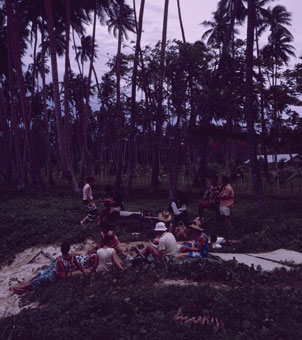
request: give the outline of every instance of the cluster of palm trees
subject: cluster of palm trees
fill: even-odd
[[[188,172],[198,185],[204,186],[209,160],[227,164],[232,159],[245,159],[248,150],[241,150],[243,144],[247,143],[258,201],[263,203],[261,176],[256,159],[259,144],[264,153],[273,146],[276,153],[280,143],[269,144],[273,132],[280,139],[285,129],[288,137],[292,128],[286,130],[283,115],[286,109],[289,115],[291,105],[298,105],[301,91],[301,77],[298,69],[283,71],[293,53],[293,37],[288,29],[292,17],[282,5],[270,7],[272,0],[219,0],[212,21],[202,23],[208,28],[201,40],[191,44],[186,41],[185,28],[181,19],[181,2],[177,1],[183,41],[167,41],[169,1],[164,0],[162,38],[154,47],[141,47],[145,1],[140,1],[140,8],[136,10],[137,1],[113,0],[35,0],[0,0],[0,46],[2,50],[0,66],[0,124],[3,135],[1,142],[1,154],[4,159],[0,171],[6,181],[16,181],[21,189],[30,181],[36,187],[42,186],[46,178],[47,183],[53,184],[54,167],[78,190],[78,183],[93,172],[112,171],[116,176],[116,184],[119,188],[126,173],[127,191],[131,195],[134,174],[150,172],[150,189],[157,191],[161,169],[168,172],[171,198],[175,195],[180,171]],[[108,63],[109,71],[101,75],[95,71],[99,50],[96,41],[98,22],[107,26],[117,39],[117,54]],[[123,54],[122,45],[130,32],[137,33],[132,54]],[[238,38],[239,28],[245,21],[248,17],[246,42]],[[58,57],[64,57],[64,79],[59,83]],[[71,69],[71,50],[75,57],[78,70]],[[269,37],[261,48],[259,42],[265,31]],[[29,45],[32,52],[30,65],[24,64],[29,57]],[[85,34],[89,24],[92,28],[92,35]],[[91,104],[96,100],[99,104],[99,110]]]

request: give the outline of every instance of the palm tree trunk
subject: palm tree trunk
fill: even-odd
[[[257,146],[256,135],[254,127],[255,121],[255,115],[253,111],[253,52],[254,38],[255,16],[255,0],[248,0],[248,14],[247,37],[246,60],[246,96],[245,111],[247,123],[247,136],[250,160],[252,177],[253,181],[253,187],[256,198],[258,209],[266,209],[266,205],[261,178],[260,169],[257,160],[257,155],[256,150]]]
[[[85,176],[89,175],[89,171],[91,162],[91,156],[88,150],[88,134],[89,112],[90,108],[89,103],[90,91],[90,87],[94,60],[95,46],[96,22],[96,7],[94,10],[93,32],[92,37],[92,48],[90,56],[90,62],[88,76],[88,82],[87,84],[85,98],[84,113],[82,117],[82,133],[83,141],[82,139],[81,162],[81,167],[80,180],[83,181]]]
[[[268,181],[270,181],[269,171],[268,168],[267,147],[267,132],[265,120],[264,105],[264,84],[263,86],[264,81],[262,81],[263,77],[262,68],[260,62],[259,40],[258,30],[256,26],[255,28],[256,44],[257,57],[259,64],[258,69],[260,80],[260,109],[262,136],[262,146],[264,158],[264,169],[265,175]]]
[[[73,185],[73,189],[76,193],[79,191],[78,184],[68,163],[68,158],[66,152],[66,146],[62,119],[60,102],[59,85],[57,64],[56,53],[56,48],[54,30],[53,20],[52,13],[51,0],[44,0],[47,22],[48,31],[49,39],[49,44],[50,50],[52,75],[54,95],[55,112],[56,118],[56,123],[58,142],[59,152],[64,174],[67,179],[69,183]]]
[[[41,187],[42,185],[39,168],[37,162],[36,154],[34,146],[31,132],[29,112],[27,106],[26,93],[23,76],[22,67],[20,47],[20,38],[18,32],[17,25],[14,19],[12,11],[11,1],[6,0],[7,14],[8,26],[9,34],[9,41],[11,48],[12,56],[14,64],[16,71],[17,78],[20,94],[21,104],[21,108],[28,142],[29,150],[30,161],[32,166],[31,173],[33,185],[36,187]],[[15,0],[14,5],[15,3],[16,16],[18,16],[18,5]]]
[[[151,183],[150,192],[158,192],[158,188],[159,180],[158,182],[159,172],[159,156],[160,142],[162,138],[162,124],[164,119],[163,114],[164,116],[163,107],[163,85],[165,69],[165,56],[166,48],[167,28],[168,18],[169,0],[165,0],[164,13],[163,26],[161,46],[160,67],[159,81],[158,92],[158,107],[156,121],[156,133],[153,150],[152,172],[151,179]]]
[[[24,189],[25,185],[25,179],[23,166],[22,161],[21,152],[20,139],[15,108],[15,100],[16,96],[15,89],[15,84],[13,68],[12,61],[11,49],[8,43],[8,62],[9,80],[10,100],[11,122],[11,127],[13,136],[14,144],[16,159],[17,174],[18,182],[17,180],[18,186],[18,190]]]
[[[127,176],[127,180],[126,191],[128,196],[131,196],[132,192],[133,177],[134,167],[135,166],[134,161],[134,137],[136,117],[137,115],[136,110],[136,96],[137,74],[139,58],[140,46],[142,32],[145,1],[146,0],[142,0],[141,3],[139,17],[138,26],[136,23],[137,31],[137,36],[135,52],[133,70],[132,78],[131,99],[131,111],[130,126],[130,130],[128,148],[128,161]],[[134,3],[135,6],[135,0]]]
[[[12,179],[12,159],[11,154],[12,154],[9,129],[7,119],[7,115],[6,108],[4,102],[2,87],[0,87],[0,114],[1,118],[0,121],[2,128],[3,134],[4,148],[5,152],[3,156],[3,160],[5,163],[5,182],[10,183]]]
[[[71,150],[70,130],[71,122],[69,103],[69,85],[70,63],[69,49],[70,41],[70,22],[71,4],[71,0],[66,0],[66,26],[65,49],[65,62],[64,85],[64,131],[65,135],[66,155],[70,170],[73,173]]]
[[[118,40],[118,47],[116,59],[116,93],[117,99],[116,103],[117,123],[117,130],[118,134],[117,139],[117,170],[115,184],[115,189],[118,190],[120,189],[122,177],[123,159],[123,148],[121,132],[123,123],[123,119],[121,107],[121,95],[120,91],[121,73],[121,58],[122,36],[123,10],[124,2],[125,1],[121,1],[119,11],[119,17]]]
[[[183,24],[182,20],[181,11],[180,4],[180,0],[177,0],[178,13],[179,19],[182,35],[183,42],[186,43],[185,33]]]
[[[53,186],[54,184],[52,173],[51,158],[51,147],[50,143],[49,124],[47,105],[46,81],[45,76],[45,56],[46,50],[45,45],[44,28],[43,26],[41,34],[42,44],[42,68],[41,68],[42,86],[43,103],[44,121],[45,132],[46,154],[46,167],[47,181],[49,185]],[[44,22],[43,25],[44,27]]]

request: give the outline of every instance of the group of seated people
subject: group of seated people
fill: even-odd
[[[100,271],[105,272],[114,267],[123,270],[123,262],[119,254],[119,239],[108,223],[104,222],[101,225],[101,230],[99,243],[91,243],[82,251],[74,252],[70,252],[70,244],[66,242],[61,243],[61,255],[54,260],[48,267],[40,272],[29,280],[23,283],[15,285],[10,289],[16,294],[21,295],[28,291],[35,291],[37,287],[46,282],[53,281],[57,279],[61,280],[63,283],[68,275],[74,273],[81,272],[85,275],[95,271]],[[137,250],[140,256],[145,257],[151,254],[155,259],[167,256],[173,256],[179,258],[189,257],[190,258],[199,258],[207,256],[210,240],[201,227],[201,222],[199,218],[196,218],[189,227],[194,235],[194,242],[177,243],[174,235],[168,229],[164,222],[160,222],[156,223],[154,230],[156,234],[155,238],[144,247],[141,251]]]
[[[102,228],[99,244],[91,243],[82,251],[70,252],[70,242],[63,242],[61,245],[61,256],[57,257],[48,267],[40,272],[29,280],[23,283],[15,285],[10,289],[16,294],[21,295],[28,291],[32,291],[34,290],[43,283],[57,279],[59,279],[64,283],[65,279],[69,274],[78,272],[79,271],[85,275],[95,271],[108,271],[113,265],[120,269],[123,269],[122,261],[117,252],[119,241],[114,232],[105,224]]]
[[[201,258],[207,256],[210,245],[217,241],[216,236],[208,237],[202,227],[202,216],[205,208],[215,209],[217,218],[226,217],[226,223],[230,223],[230,209],[233,203],[234,193],[226,177],[223,176],[222,187],[218,185],[218,176],[212,176],[210,184],[199,204],[199,216],[189,224],[187,210],[187,200],[184,194],[178,191],[176,199],[172,201],[167,211],[159,212],[158,221],[155,226],[156,237],[142,250],[137,250],[138,256],[145,257],[151,255],[155,258],[161,258],[165,256],[174,256],[178,258]],[[34,290],[43,282],[59,279],[63,282],[68,274],[79,271],[85,274],[95,271],[107,271],[114,266],[123,270],[122,261],[118,254],[119,244],[118,238],[108,223],[117,214],[124,216],[135,214],[141,215],[141,212],[125,212],[121,197],[110,184],[105,187],[106,195],[102,201],[104,205],[96,223],[101,227],[100,242],[81,252],[70,253],[70,245],[67,241],[61,244],[61,255],[56,259],[45,269],[26,282],[12,287],[13,292],[21,295],[27,291]],[[87,214],[81,222],[82,226],[96,217],[96,207],[93,201],[91,186],[95,180],[90,176],[83,189],[83,202],[87,208]],[[194,242],[177,243],[176,239],[187,239],[190,231],[194,234]]]
[[[231,226],[230,212],[234,202],[234,192],[229,182],[228,177],[224,176],[222,178],[221,184],[218,183],[218,175],[212,175],[210,184],[205,191],[202,198],[198,204],[198,214],[201,220],[205,209],[210,209],[215,211],[217,221],[222,221]],[[104,198],[100,200],[104,205],[97,220],[97,225],[100,225],[104,221],[109,221],[118,216],[128,216],[135,215],[142,216],[143,212],[133,212],[125,211],[121,194],[119,192],[115,191],[112,185],[106,185]],[[188,225],[187,204],[187,199],[184,193],[177,191],[177,196],[169,205],[168,211],[173,218],[168,229],[170,232],[175,233],[176,225],[177,227],[181,221],[184,225]],[[86,207],[87,216],[79,222],[83,225],[88,221],[93,221],[97,216],[97,210],[96,206],[93,202],[93,198],[91,186],[94,182],[94,177],[90,177],[85,181],[87,182],[83,188],[83,202]]]

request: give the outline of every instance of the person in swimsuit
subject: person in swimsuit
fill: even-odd
[[[180,253],[176,255],[179,258],[189,257],[190,258],[199,258],[206,257],[208,253],[208,244],[209,240],[208,236],[204,233],[203,234],[203,230],[201,227],[201,222],[199,218],[195,220],[194,220],[192,224],[189,226],[192,230],[195,235],[195,239],[193,243],[184,243],[180,249]]]
[[[21,284],[12,287],[13,292],[19,295],[21,295],[28,291],[34,290],[44,282],[53,281],[59,278],[64,283],[65,279],[69,273],[73,271],[78,269],[84,274],[84,270],[74,254],[69,254],[70,248],[70,244],[67,242],[63,242],[61,246],[61,251],[62,255],[57,258],[45,269],[40,272],[35,276],[29,280]]]

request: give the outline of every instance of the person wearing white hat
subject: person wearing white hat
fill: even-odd
[[[176,240],[173,234],[169,232],[167,232],[167,228],[164,222],[158,222],[153,230],[156,231],[156,239],[158,239],[158,246],[157,246],[150,242],[142,251],[141,254],[147,257],[150,253],[151,254],[156,258],[160,258],[166,256],[173,256],[177,254],[179,248],[177,244]]]

